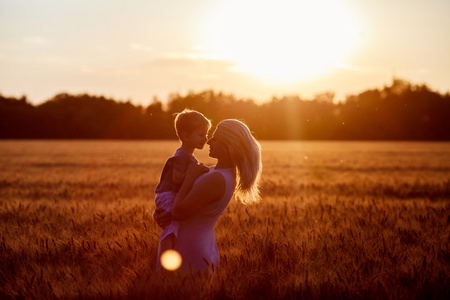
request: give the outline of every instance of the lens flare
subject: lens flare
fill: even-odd
[[[177,251],[173,250],[167,250],[162,254],[160,259],[161,261],[161,265],[166,269],[170,271],[174,271],[178,269],[181,266],[182,260],[181,256]]]

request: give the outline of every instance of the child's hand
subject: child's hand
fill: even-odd
[[[205,173],[209,171],[210,170],[201,163],[199,164],[191,163],[193,164],[189,164],[189,165],[186,172],[185,179],[188,178],[195,179]]]
[[[209,172],[210,168],[209,170],[209,167],[205,166],[201,163],[199,164],[204,168],[202,169],[203,173],[205,173]]]

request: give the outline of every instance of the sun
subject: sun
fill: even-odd
[[[203,33],[208,47],[223,59],[233,62],[235,66],[234,71],[247,73],[267,80],[288,82],[311,78],[322,74],[331,68],[341,65],[343,61],[355,47],[358,37],[358,27],[356,19],[350,9],[339,0],[278,0],[274,1],[256,0],[230,0],[221,2],[212,9],[203,27]]]

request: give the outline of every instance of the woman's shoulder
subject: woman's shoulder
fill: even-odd
[[[223,172],[214,169],[204,174],[200,177],[198,178],[198,182],[201,182],[207,186],[216,187],[221,184],[225,185],[226,179],[226,175],[223,174]]]
[[[235,172],[234,170],[230,168],[217,169],[213,168],[216,167],[214,166],[211,168],[210,166],[210,172],[208,173],[219,173],[225,176],[235,176]]]
[[[224,177],[223,173],[218,170],[213,169],[209,169],[211,170],[203,175],[204,178],[208,178],[210,180],[222,180]]]
[[[235,173],[233,169],[213,169],[204,175],[208,175],[208,177],[211,177],[211,180],[218,181],[225,183],[233,184],[235,181]]]

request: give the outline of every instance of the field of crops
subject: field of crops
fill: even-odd
[[[178,142],[136,141],[0,141],[0,298],[56,298],[226,299],[450,299],[450,143],[380,142],[289,142],[263,141],[262,201],[258,204],[245,206],[235,201],[231,202],[226,213],[217,223],[216,233],[222,266],[215,276],[188,278],[179,273],[158,274],[154,271],[158,237],[160,230],[152,219],[154,189],[164,162],[178,147]],[[215,163],[207,155],[207,148],[195,154],[199,160],[207,164]]]

